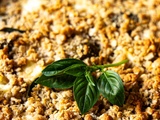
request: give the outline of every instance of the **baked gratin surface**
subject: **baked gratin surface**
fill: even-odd
[[[17,31],[9,32],[0,31],[0,120],[84,120],[156,120],[160,120],[160,0],[0,0],[0,30],[7,27],[26,31],[21,33]],[[90,111],[83,115],[82,116],[73,97],[73,93],[71,89],[65,90],[54,90],[37,84],[32,90],[31,95],[27,98],[27,92],[31,83],[38,77],[41,75],[41,71],[49,64],[57,60],[63,59],[64,58],[76,58],[82,60],[88,65],[95,64],[115,63],[125,59],[130,60],[127,64],[116,67],[110,68],[118,73],[123,81],[125,92],[125,103],[122,108],[111,104],[106,99],[101,96],[97,102]]]

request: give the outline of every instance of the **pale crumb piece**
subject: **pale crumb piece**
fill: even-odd
[[[26,115],[25,119],[27,120],[31,119],[38,120],[47,120],[47,118],[42,115],[40,115],[34,114],[36,115],[32,114],[34,115]]]
[[[65,58],[65,54],[64,50],[62,46],[59,46],[55,52],[56,52],[56,54],[54,58],[55,60],[59,60]]]

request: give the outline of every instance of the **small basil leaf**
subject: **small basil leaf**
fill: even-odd
[[[22,30],[21,30],[13,28],[6,27],[0,30],[1,31],[10,33],[16,31],[17,31],[21,33],[24,33],[26,31]]]
[[[97,86],[93,86],[90,82],[87,81],[85,76],[79,76],[81,77],[77,77],[74,83],[73,87],[74,97],[76,101],[81,113],[83,114],[87,112],[89,109],[93,107],[93,106],[97,101],[99,97],[99,92]],[[94,83],[95,84],[96,84],[95,80]]]
[[[54,62],[46,67],[42,72],[45,76],[50,76],[63,74],[63,72],[64,72],[66,68],[70,67],[72,65],[76,64],[87,65],[85,63],[80,60],[74,59],[67,58],[69,59],[64,59]]]
[[[64,74],[60,76],[50,76],[52,77],[45,76],[43,75],[36,80],[35,83],[39,84],[52,88],[63,89],[67,89],[72,87],[74,82],[76,78],[76,77],[69,75]]]
[[[111,104],[117,104],[115,105],[122,106],[124,103],[125,97],[124,93],[124,89],[122,81],[120,77],[116,72],[109,70],[107,71],[106,71],[103,73],[102,74],[99,78],[98,83],[98,88],[100,92],[100,94],[101,92],[103,96],[109,100],[109,102],[113,103]]]

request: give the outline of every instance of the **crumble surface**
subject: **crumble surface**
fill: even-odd
[[[6,27],[16,28],[25,31],[24,33],[16,32],[6,32],[0,31],[0,120],[27,120],[31,119],[38,120],[119,120],[156,120],[160,119],[160,0],[84,0],[0,0],[0,30]],[[84,115],[81,115],[73,96],[71,89],[61,91],[55,90],[39,85],[35,86],[31,92],[31,96],[27,97],[26,96],[28,88],[35,79],[41,75],[41,71],[49,64],[54,61],[59,60],[64,58],[76,58],[82,60],[88,65],[95,64],[115,63],[125,59],[130,59],[127,64],[112,68],[109,68],[119,73],[120,77],[122,78],[125,90],[125,103],[122,108],[111,104],[106,99],[101,96],[93,108]]]

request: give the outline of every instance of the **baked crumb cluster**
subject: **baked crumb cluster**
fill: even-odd
[[[9,32],[0,31],[0,120],[27,120],[31,119],[36,120],[117,120],[160,120],[160,0],[0,0],[0,30],[7,27],[26,31],[22,33],[17,31]],[[49,64],[54,61],[59,60],[65,58],[76,58],[82,60],[88,65],[95,64],[115,63],[125,59],[130,60],[127,64],[112,68],[109,68],[119,73],[120,77],[122,78],[125,90],[125,103],[122,108],[111,104],[106,99],[101,96],[97,102],[90,111],[83,115],[81,115],[73,96],[73,92],[71,89],[65,90],[57,90],[37,85],[32,90],[31,95],[27,97],[27,92],[31,83],[38,77],[41,75],[41,71]]]

